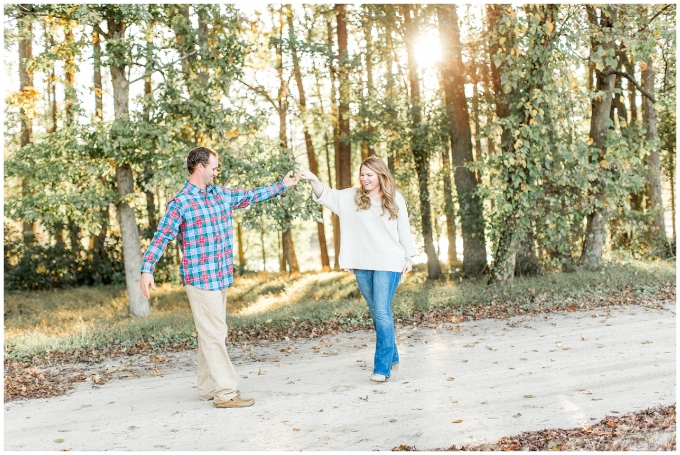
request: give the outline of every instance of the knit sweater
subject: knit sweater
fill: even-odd
[[[340,190],[334,190],[324,185],[323,192],[319,198],[313,193],[313,200],[323,205],[339,216],[341,238],[339,260],[339,267],[352,271],[356,269],[402,272],[406,258],[417,254],[412,241],[407,209],[403,196],[398,191],[394,197],[398,208],[398,219],[389,220],[389,212],[382,213],[382,203],[371,200],[371,207],[366,210],[359,210],[354,200],[357,189],[351,188]]]

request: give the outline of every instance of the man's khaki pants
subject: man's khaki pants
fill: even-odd
[[[214,291],[206,291],[187,284],[184,288],[189,300],[195,323],[198,341],[198,390],[200,399],[207,400],[214,397],[215,401],[228,401],[236,396],[237,376],[226,349],[225,340],[227,336],[226,311],[227,288]]]

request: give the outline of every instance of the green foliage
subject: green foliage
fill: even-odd
[[[226,187],[249,189],[269,185],[282,181],[284,176],[290,171],[294,172],[298,170],[293,154],[289,149],[279,148],[275,141],[256,134],[241,142],[236,146],[231,146],[228,150],[221,154],[220,164]],[[243,210],[243,219],[244,227],[260,229],[263,218],[273,220],[275,228],[282,231],[288,229],[294,219],[310,220],[319,217],[318,204],[313,202],[309,185],[302,182],[297,185],[287,189],[285,194],[262,204],[255,204]]]
[[[102,249],[91,255],[76,255],[62,243],[43,245],[39,244],[25,245],[19,232],[6,222],[4,228],[4,288],[6,292],[61,288],[71,286],[86,286],[106,284],[123,284],[125,280],[119,237],[112,236]]]
[[[83,140],[86,136],[84,127],[72,126],[46,136],[43,140],[19,149],[5,162],[6,178],[23,181],[26,186],[23,194],[11,194],[7,196],[5,209],[8,218],[29,222],[41,221],[49,225],[69,219],[74,221],[83,229],[95,235],[100,232],[102,220],[99,211],[115,200],[115,193],[111,183],[112,177],[112,168],[103,159],[92,159],[92,143]]]

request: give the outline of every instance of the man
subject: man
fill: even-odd
[[[153,276],[154,264],[158,261],[169,242],[176,237],[183,255],[180,272],[185,291],[189,299],[198,337],[198,386],[199,398],[203,400],[213,400],[213,406],[220,408],[235,408],[251,406],[255,399],[242,399],[237,392],[237,376],[226,350],[225,341],[227,336],[226,313],[227,287],[233,283],[233,247],[232,211],[237,208],[243,208],[253,203],[265,201],[284,193],[287,187],[296,185],[299,178],[288,173],[282,182],[248,191],[228,189],[214,184],[218,166],[218,155],[208,148],[198,147],[190,151],[187,160],[187,166],[190,176],[183,189],[167,203],[166,212],[150,245],[143,258],[140,287],[144,296],[149,299],[149,285],[156,290]]]

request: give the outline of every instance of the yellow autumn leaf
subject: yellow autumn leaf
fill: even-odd
[[[535,109],[532,109],[531,114],[532,112],[532,116],[536,116],[538,113],[539,112]]]
[[[587,142],[588,145],[592,145],[594,141],[593,138],[589,138]]]
[[[606,168],[610,167],[609,166],[609,163],[605,160],[604,160],[600,161],[600,163],[601,167]]]
[[[502,45],[503,45],[503,44],[506,40],[506,38],[505,37],[501,37],[499,40],[499,44]]]
[[[547,22],[546,25],[548,33],[549,34],[551,34],[554,28],[554,24],[551,22]]]

